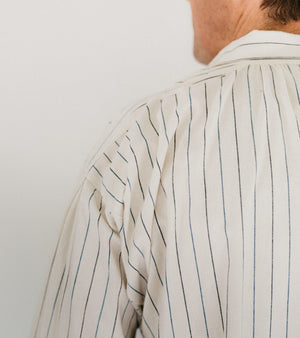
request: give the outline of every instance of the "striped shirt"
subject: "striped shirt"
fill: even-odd
[[[162,92],[153,94],[124,110],[88,159],[80,182],[64,218],[62,227],[45,282],[32,328],[31,337],[73,338],[78,337],[134,337],[138,326],[144,337],[228,337],[233,338],[298,337],[300,328],[300,114],[300,35],[277,31],[254,30],[222,48],[209,65]]]

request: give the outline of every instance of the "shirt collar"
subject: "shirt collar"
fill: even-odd
[[[221,65],[238,61],[246,60],[265,59],[300,59],[300,34],[296,34],[273,30],[252,30],[252,31],[238,39],[233,41],[223,48],[211,61],[208,65],[208,67]]]

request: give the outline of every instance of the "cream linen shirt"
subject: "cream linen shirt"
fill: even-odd
[[[77,189],[66,213],[45,281],[30,337],[47,338],[134,337],[138,326],[144,337],[169,337],[295,338],[300,336],[300,218],[300,35],[277,31],[254,30],[223,48],[209,65],[164,91],[150,96],[124,110],[88,159]]]

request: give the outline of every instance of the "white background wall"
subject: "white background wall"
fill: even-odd
[[[1,2],[0,23],[0,222],[0,336],[7,338],[22,338],[28,336],[42,282],[47,271],[64,214],[74,191],[84,161],[110,120],[116,118],[124,107],[151,94],[170,87],[176,82],[203,67],[193,58],[193,33],[190,6],[187,0],[109,0],[50,0],[10,0]]]

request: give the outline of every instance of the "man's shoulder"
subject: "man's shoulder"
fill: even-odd
[[[117,126],[121,122],[127,122],[127,126],[131,124],[135,119],[137,117],[143,114],[142,111],[146,114],[150,113],[150,115],[155,113],[155,110],[149,112],[149,106],[153,106],[161,104],[162,101],[167,100],[170,96],[179,95],[186,92],[193,86],[211,79],[216,78],[221,76],[228,71],[232,71],[232,65],[223,67],[218,66],[208,67],[204,67],[195,72],[191,73],[177,81],[170,86],[164,89],[150,94],[145,97],[141,98],[126,106],[112,123],[113,126]]]
[[[99,139],[94,145],[85,161],[84,169],[85,173],[94,165],[96,161],[105,155],[116,152],[121,142],[137,142],[138,137],[146,138],[148,133],[149,138],[152,142],[158,142],[159,137],[164,136],[168,141],[168,134],[177,122],[176,110],[178,102],[185,102],[188,97],[190,89],[194,86],[214,78],[220,77],[226,69],[225,67],[206,67],[188,75],[167,88],[151,94],[135,101],[124,107],[120,112],[106,127]]]

